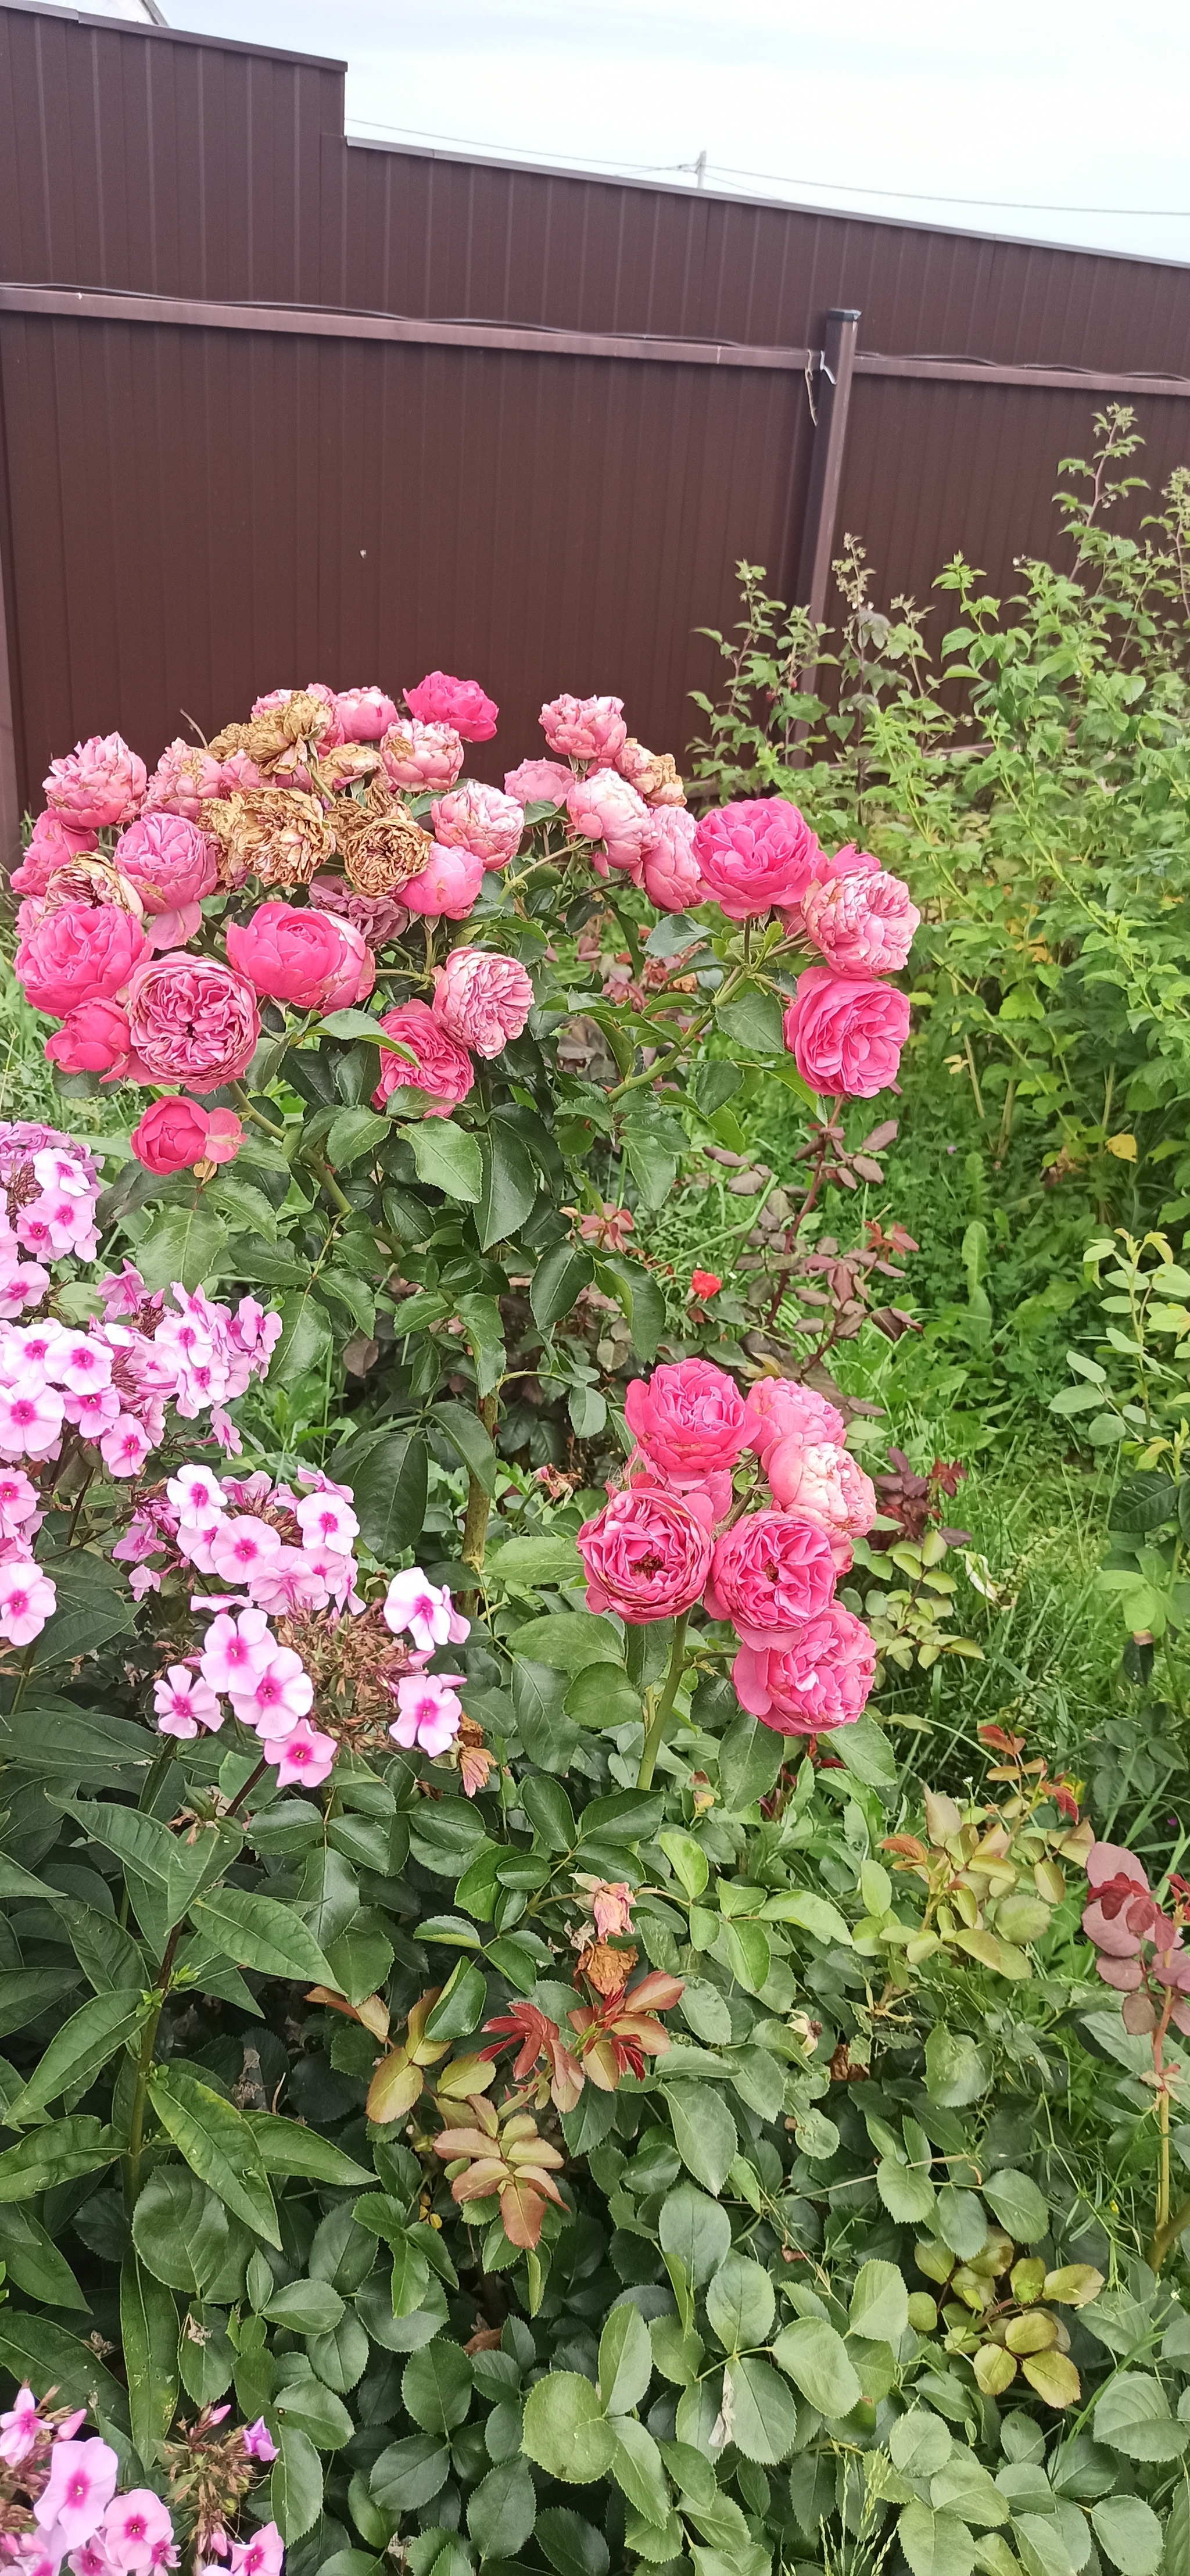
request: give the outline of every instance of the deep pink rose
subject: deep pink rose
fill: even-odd
[[[467,849],[433,843],[433,856],[420,874],[402,885],[402,898],[409,911],[431,919],[446,918],[461,920],[470,912],[479,894],[484,872],[484,861]]]
[[[660,909],[677,913],[700,903],[706,898],[695,850],[696,823],[692,815],[682,807],[662,805],[652,809],[643,852],[643,885],[649,900]]]
[[[422,723],[449,726],[466,742],[481,742],[494,737],[499,709],[477,683],[434,670],[413,688],[403,692],[410,713]]]
[[[523,761],[518,767],[505,775],[504,786],[506,795],[525,807],[532,803],[544,803],[558,807],[564,804],[574,777],[570,768],[546,759]]]
[[[166,1084],[179,1083],[202,1093],[238,1078],[248,1068],[259,1038],[259,1022],[252,985],[230,965],[180,950],[140,963],[128,982],[127,1006],[132,1046],[140,1061],[141,1079]]]
[[[143,812],[158,811],[175,813],[194,823],[199,821],[201,804],[204,800],[219,798],[223,792],[223,766],[202,747],[177,737],[167,746],[148,780],[143,805]]]
[[[311,907],[295,907],[281,900],[261,904],[246,924],[227,923],[226,948],[231,965],[261,994],[303,1010],[341,1008],[365,997],[374,980],[374,965],[361,934],[347,921]]]
[[[610,763],[616,759],[627,739],[622,700],[611,696],[580,698],[564,694],[541,708],[540,721],[551,751],[579,760]]]
[[[444,966],[436,970],[433,1009],[434,1016],[449,1035],[487,1060],[496,1057],[508,1042],[521,1034],[533,1002],[533,989],[525,968],[513,958],[481,949],[461,947],[452,951]]]
[[[442,844],[460,847],[481,858],[485,868],[501,868],[517,854],[524,828],[524,809],[512,797],[478,781],[464,781],[459,787],[431,805],[431,820],[435,838]]]
[[[366,743],[379,742],[389,727],[399,720],[396,704],[376,686],[365,686],[336,693],[335,704],[344,741]]]
[[[73,753],[53,760],[43,785],[48,805],[74,824],[102,828],[132,821],[146,792],[147,775],[144,763],[116,732],[104,738],[92,737],[76,745]]]
[[[807,1622],[823,1613],[833,1598],[836,1570],[829,1541],[820,1527],[780,1512],[763,1510],[743,1518],[716,1541],[705,1605],[711,1618],[732,1621],[745,1644],[757,1648],[793,1645]]]
[[[875,1645],[863,1622],[834,1601],[808,1624],[795,1645],[760,1650],[743,1644],[732,1665],[732,1682],[742,1708],[782,1735],[808,1735],[855,1721],[870,1695],[874,1677]]]
[[[633,1380],[626,1389],[625,1421],[654,1468],[667,1477],[700,1480],[715,1471],[730,1471],[743,1446],[746,1437],[744,1403],[732,1377],[707,1360],[694,1359],[655,1367],[648,1381]]]
[[[46,913],[30,938],[23,940],[15,955],[14,972],[32,1006],[61,1017],[84,1002],[111,997],[125,985],[133,968],[148,952],[148,943],[139,922],[128,912],[114,905],[73,901]]]
[[[135,887],[154,926],[147,934],[155,947],[179,946],[195,934],[201,924],[201,900],[216,890],[219,844],[184,816],[156,809],[145,813],[122,833],[113,851],[113,864]]]
[[[717,901],[728,918],[741,921],[800,899],[808,878],[817,843],[799,810],[787,800],[775,798],[737,801],[706,813],[697,824],[694,847],[707,893]]]
[[[711,1537],[686,1503],[678,1496],[658,1486],[639,1484],[612,1496],[605,1508],[579,1530],[577,1544],[587,1572],[587,1608],[595,1613],[611,1609],[629,1624],[642,1624],[676,1615],[690,1608],[701,1597],[711,1565]]]
[[[784,1042],[809,1088],[822,1095],[871,1098],[896,1080],[900,1054],[910,1028],[909,998],[895,987],[873,980],[841,978],[825,966],[808,968],[799,978],[795,998],[784,1013]]]
[[[98,847],[93,827],[72,824],[56,813],[45,811],[37,818],[21,861],[11,873],[9,883],[13,890],[26,898],[44,894],[51,875],[80,855],[94,852]]]
[[[640,867],[653,818],[636,790],[612,768],[601,768],[572,781],[566,801],[571,828],[589,841],[604,844],[607,859],[594,861],[599,873],[606,876],[608,865],[630,872]]]
[[[747,1443],[763,1461],[777,1442],[792,1435],[807,1443],[842,1444],[845,1428],[844,1418],[837,1408],[815,1390],[789,1379],[764,1377],[753,1384],[746,1399]]]
[[[379,745],[382,768],[390,785],[415,789],[450,788],[458,777],[464,757],[464,744],[458,731],[445,724],[421,722],[411,717],[390,725]]]
[[[244,1133],[241,1120],[231,1111],[218,1108],[210,1112],[199,1103],[175,1096],[157,1100],[146,1109],[129,1139],[134,1155],[152,1173],[161,1178],[204,1161],[221,1164],[234,1158]]]
[[[475,1073],[469,1053],[444,1029],[426,1004],[414,999],[381,1016],[377,1027],[411,1051],[408,1056],[387,1048],[381,1050],[381,1078],[371,1100],[374,1107],[381,1110],[389,1094],[398,1087],[413,1086],[429,1095],[434,1104],[425,1114],[446,1117],[471,1090]]]
[[[121,1079],[131,1066],[130,1032],[125,1012],[113,1001],[102,999],[81,1004],[68,1012],[61,1027],[45,1042],[44,1055],[65,1074],[97,1071],[106,1082]]]
[[[833,971],[846,975],[898,973],[905,966],[920,917],[902,880],[879,869],[876,873],[854,873],[812,882],[805,891],[802,908],[807,934]]]

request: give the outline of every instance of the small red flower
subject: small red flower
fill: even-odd
[[[720,1291],[722,1284],[721,1277],[706,1271],[695,1269],[691,1277],[689,1293],[691,1302],[703,1302],[713,1297]]]

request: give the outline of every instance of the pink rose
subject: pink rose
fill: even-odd
[[[836,1568],[828,1539],[818,1526],[779,1512],[762,1510],[740,1520],[716,1541],[705,1605],[711,1618],[732,1620],[744,1644],[760,1649],[793,1645],[807,1622],[823,1613],[833,1599]]]
[[[412,718],[391,724],[379,745],[382,768],[390,785],[415,789],[450,788],[458,777],[465,753],[460,733],[445,724],[423,723]]]
[[[397,939],[407,926],[408,915],[403,905],[388,895],[372,896],[364,895],[334,876],[320,874],[312,880],[309,891],[321,908],[349,921],[361,934],[371,951],[382,949]]]
[[[471,1092],[474,1076],[472,1061],[465,1048],[444,1029],[428,1005],[414,999],[380,1017],[377,1027],[410,1051],[409,1056],[382,1048],[380,1080],[371,1102],[379,1110],[394,1089],[411,1085],[428,1094],[435,1105],[425,1114],[446,1117]]]
[[[45,894],[51,875],[77,857],[97,850],[96,834],[91,826],[74,825],[56,813],[45,811],[37,818],[20,864],[11,872],[9,883],[14,891],[27,898]]]
[[[353,688],[336,694],[335,705],[344,741],[366,743],[378,742],[391,725],[398,721],[398,707],[376,685]]]
[[[799,810],[785,799],[774,798],[733,802],[705,814],[697,825],[694,846],[706,889],[730,919],[741,921],[800,899],[807,882],[817,843]]]
[[[103,738],[96,736],[76,745],[73,753],[53,760],[43,785],[48,804],[74,824],[100,828],[132,821],[146,792],[147,776],[144,762],[132,752],[117,732]]]
[[[148,943],[137,919],[118,906],[75,901],[47,913],[29,939],[23,940],[16,953],[14,971],[32,1007],[63,1016],[80,1004],[109,997],[121,989],[139,960],[148,953]]]
[[[361,935],[350,922],[311,907],[297,908],[281,900],[260,905],[246,924],[227,922],[226,949],[232,966],[251,984],[256,993],[304,1010],[344,1007],[366,996],[374,980],[374,963]]]
[[[223,767],[202,746],[189,743],[178,736],[167,746],[147,783],[143,806],[143,812],[158,811],[175,813],[194,823],[198,823],[202,801],[220,797],[223,792]]]
[[[581,1527],[576,1541],[587,1572],[587,1609],[596,1612],[612,1609],[629,1624],[643,1624],[687,1611],[702,1595],[711,1564],[711,1538],[691,1509],[679,1496],[657,1486],[638,1484],[613,1496],[603,1510]]]
[[[897,973],[904,968],[920,917],[903,882],[890,873],[879,871],[873,874],[855,873],[811,883],[805,893],[802,908],[807,934],[833,971],[844,975]]]
[[[830,1534],[841,1571],[851,1560],[850,1540],[871,1530],[876,1510],[875,1492],[870,1480],[846,1450],[827,1442],[807,1442],[799,1435],[786,1435],[769,1448],[764,1465],[773,1495],[780,1508],[817,1523]]]
[[[519,962],[501,954],[463,946],[452,951],[444,966],[436,970],[433,1015],[449,1035],[487,1060],[496,1057],[509,1041],[521,1035],[534,999],[529,975]]]
[[[655,1367],[648,1381],[633,1380],[626,1389],[625,1421],[654,1468],[667,1477],[701,1480],[716,1471],[730,1471],[743,1446],[746,1437],[744,1403],[732,1378],[708,1360],[694,1359]]]
[[[113,864],[136,889],[155,926],[148,934],[154,947],[180,945],[195,934],[201,923],[200,901],[216,890],[219,844],[179,814],[155,810],[145,814],[122,833],[113,852]]]
[[[794,1435],[806,1443],[842,1444],[845,1430],[844,1416],[827,1399],[809,1387],[788,1379],[765,1377],[752,1384],[746,1400],[747,1443],[763,1461],[777,1442]]]
[[[564,694],[541,708],[540,721],[551,750],[571,758],[608,764],[616,759],[627,738],[627,729],[623,719],[623,700],[609,696],[580,698]]]
[[[229,797],[237,791],[248,792],[259,790],[267,784],[264,774],[246,752],[237,749],[221,764],[219,789],[215,792],[221,797]],[[287,773],[285,784],[302,792],[309,792],[311,783],[305,766],[300,766],[291,773]]]
[[[864,1623],[835,1601],[805,1627],[797,1643],[787,1647],[763,1649],[742,1645],[732,1665],[732,1682],[742,1708],[782,1735],[807,1735],[853,1722],[862,1711],[873,1685],[876,1647]]]
[[[696,824],[693,816],[683,808],[663,805],[651,811],[643,853],[643,885],[648,898],[659,909],[678,913],[705,900],[705,892],[695,851]]]
[[[194,1091],[208,1091],[237,1078],[248,1068],[260,1036],[259,1022],[253,988],[234,968],[219,961],[181,951],[146,960],[136,967],[128,984],[127,1007],[132,1046],[140,1062],[142,1080],[183,1084]]]
[[[98,999],[69,1010],[61,1027],[45,1042],[44,1055],[65,1074],[96,1071],[107,1081],[119,1080],[132,1068],[128,1021],[125,1012],[112,1000]]]
[[[401,889],[403,901],[410,911],[432,919],[444,917],[460,921],[470,912],[479,894],[484,872],[484,861],[469,850],[434,844],[432,859],[419,875],[407,882]]]
[[[218,1108],[209,1112],[200,1104],[178,1096],[158,1100],[145,1110],[130,1138],[133,1154],[152,1174],[162,1177],[205,1161],[221,1164],[234,1158],[243,1137],[242,1121],[230,1110]]]
[[[566,802],[571,829],[592,842],[604,843],[607,860],[595,862],[599,874],[607,875],[607,865],[633,872],[641,862],[651,823],[650,813],[635,789],[612,768],[602,768],[572,781]]]
[[[504,786],[506,795],[525,807],[532,803],[544,803],[559,807],[564,803],[573,780],[573,774],[569,767],[546,759],[523,761],[518,767],[505,775]]]
[[[459,847],[481,858],[485,868],[500,868],[516,855],[524,829],[524,808],[511,797],[478,781],[464,781],[456,790],[431,804],[431,820],[436,839],[442,844]]]
[[[879,874],[879,863],[871,854],[861,851],[853,844],[845,845],[832,855],[822,848],[816,837],[812,835],[813,848],[810,869],[801,895],[795,903],[779,912],[786,935],[799,938],[807,935],[804,909],[806,898],[813,887],[830,879]]]
[[[896,1080],[901,1048],[909,1033],[910,1013],[908,998],[902,991],[876,980],[840,978],[825,966],[809,968],[799,976],[795,998],[784,1013],[784,1042],[809,1088],[822,1095],[871,1098]]]
[[[422,723],[449,726],[466,742],[481,742],[492,738],[496,730],[498,708],[477,683],[434,670],[413,688],[403,692],[410,713]]]

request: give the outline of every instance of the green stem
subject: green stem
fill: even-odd
[[[468,1495],[461,1549],[462,1560],[478,1573],[482,1569],[487,1528],[491,1505],[491,1497],[472,1469],[469,1473]],[[494,1439],[498,1408],[497,1394],[493,1392],[479,1399],[477,1412],[489,1439]],[[470,1604],[479,1597],[468,1594],[466,1615],[475,1616]]]
[[[688,1613],[683,1613],[675,1622],[672,1648],[664,1684],[646,1729],[637,1781],[638,1788],[648,1788],[652,1783],[656,1761],[666,1726],[673,1709],[684,1666]]]
[[[242,1115],[252,1123],[260,1127],[275,1140],[283,1137],[284,1129],[276,1126],[255,1107],[242,1083],[233,1080],[227,1085],[236,1100]]]
[[[349,1216],[355,1213],[352,1203],[341,1189],[327,1162],[312,1149],[306,1149],[300,1157],[316,1176],[325,1192],[340,1215]]]
[[[182,1930],[180,1922],[170,1933],[156,1980],[157,2002],[147,2021],[142,2035],[130,2123],[125,2184],[125,2201],[130,2214],[139,2195],[146,2099],[157,2032],[167,1992],[175,1954]]]

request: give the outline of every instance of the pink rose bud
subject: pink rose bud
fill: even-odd
[[[56,813],[45,811],[37,818],[20,864],[11,873],[9,881],[12,890],[25,897],[44,895],[51,876],[78,856],[94,852],[98,847],[93,827],[73,824]]]
[[[202,802],[222,795],[222,765],[203,748],[178,737],[163,752],[156,768],[148,780],[142,810],[172,812],[198,824]]]
[[[344,1007],[371,989],[375,967],[362,936],[350,922],[309,906],[299,908],[280,900],[260,905],[246,924],[228,923],[226,933],[227,954],[232,965],[253,987],[256,993],[304,1010]]]
[[[630,873],[640,868],[652,818],[636,790],[614,770],[605,767],[573,780],[567,798],[567,811],[572,830],[594,843],[604,844],[606,864],[596,863],[599,874],[607,874],[607,864]]]
[[[259,1022],[252,985],[228,964],[184,952],[171,952],[138,965],[129,979],[126,1004],[133,1048],[140,1061],[140,1079],[165,1084],[179,1083],[201,1092],[215,1089],[246,1072],[259,1039]]]
[[[470,1054],[443,1027],[426,1003],[411,1000],[382,1016],[376,1025],[410,1052],[401,1055],[391,1048],[382,1048],[380,1080],[371,1102],[379,1110],[394,1089],[411,1085],[426,1093],[435,1104],[426,1114],[446,1117],[470,1093],[475,1075]]]
[[[846,1428],[842,1413],[816,1390],[789,1379],[764,1377],[753,1384],[746,1399],[745,1412],[747,1443],[763,1462],[778,1441],[793,1435],[806,1444],[823,1443],[841,1446]]]
[[[153,946],[180,945],[197,931],[201,922],[200,901],[216,889],[219,851],[215,840],[181,815],[156,810],[144,814],[121,834],[113,853],[113,864],[136,888],[146,913],[156,926],[148,933]]]
[[[200,1104],[178,1096],[158,1100],[145,1110],[130,1139],[134,1154],[149,1171],[161,1177],[205,1161],[221,1163],[232,1160],[242,1140],[243,1126],[236,1114],[226,1109],[207,1110]]]
[[[813,1523],[778,1511],[759,1511],[740,1520],[716,1541],[705,1604],[711,1618],[732,1621],[745,1644],[761,1648],[795,1644],[806,1622],[824,1612],[833,1598],[836,1570],[830,1543],[824,1531]]]
[[[422,872],[402,887],[402,899],[410,911],[431,919],[444,917],[460,921],[470,912],[479,894],[484,872],[484,861],[469,850],[435,844],[433,857]]]
[[[805,1627],[796,1645],[761,1650],[743,1644],[732,1665],[732,1681],[741,1706],[781,1735],[807,1735],[853,1722],[860,1715],[873,1685],[876,1647],[864,1623],[835,1601]]]
[[[799,900],[807,883],[817,843],[799,810],[785,799],[775,798],[738,801],[706,813],[697,825],[694,847],[708,895],[718,901],[728,918],[741,921]]]
[[[414,689],[405,689],[403,693],[411,714],[422,723],[449,726],[466,742],[481,742],[492,738],[496,730],[498,708],[476,681],[460,679],[440,671],[430,672]]]
[[[571,758],[608,764],[616,760],[627,738],[622,700],[610,696],[582,698],[564,694],[541,708],[540,721],[551,750]]]
[[[431,820],[437,842],[461,848],[481,858],[485,869],[502,867],[517,854],[524,828],[523,806],[494,788],[475,781],[464,781],[456,790],[431,804]]]
[[[706,896],[695,850],[696,823],[693,816],[682,807],[662,806],[652,809],[643,854],[643,881],[646,894],[656,908],[676,913],[700,904]]]
[[[692,1359],[656,1367],[649,1380],[631,1380],[627,1389],[624,1409],[626,1423],[653,1467],[668,1478],[702,1479],[713,1471],[731,1470],[745,1443],[745,1406],[733,1378],[707,1360]]]
[[[682,1497],[659,1486],[639,1484],[612,1496],[602,1512],[582,1525],[576,1542],[587,1573],[586,1607],[593,1612],[614,1611],[629,1624],[644,1624],[686,1611],[701,1597],[711,1566],[711,1542],[708,1532]]]
[[[433,1014],[450,1036],[489,1060],[522,1033],[533,1002],[532,984],[523,965],[509,957],[480,949],[461,947],[452,951],[444,966],[436,971]]]
[[[901,1049],[909,1033],[910,1009],[907,995],[893,987],[871,979],[841,979],[824,966],[809,968],[799,977],[795,997],[784,1014],[784,1041],[808,1087],[821,1095],[872,1098],[896,1080]]]
[[[110,997],[125,985],[133,968],[148,952],[148,943],[139,923],[131,913],[113,905],[77,901],[47,912],[30,938],[21,942],[14,960],[14,972],[32,1006],[61,1016],[83,1003]]]
[[[464,757],[464,743],[458,731],[443,723],[424,723],[411,717],[391,724],[380,742],[381,765],[390,786],[415,789],[450,788],[458,777]]]
[[[131,822],[138,810],[147,788],[146,764],[132,751],[117,732],[104,738],[94,737],[76,745],[73,753],[53,760],[43,785],[48,804],[73,824],[102,828]]]
[[[904,969],[920,916],[904,883],[892,874],[880,870],[873,874],[853,874],[812,883],[806,890],[802,908],[807,934],[834,972],[845,974],[894,974]]]
[[[105,1081],[121,1080],[132,1065],[127,1014],[111,1000],[93,1000],[69,1011],[61,1027],[45,1042],[44,1055],[66,1075],[97,1071]]]
[[[506,795],[524,807],[535,802],[559,807],[564,804],[573,780],[573,773],[570,768],[553,760],[524,760],[518,767],[505,775],[504,786]]]
[[[357,687],[336,694],[335,703],[344,741],[367,743],[379,742],[387,729],[399,720],[397,706],[376,685],[366,687]]]

